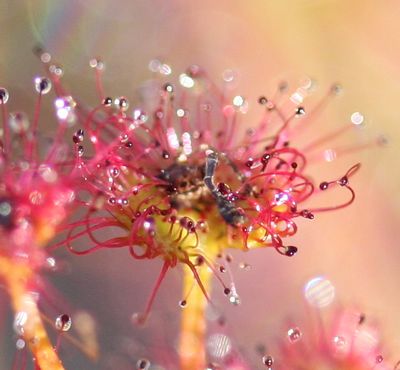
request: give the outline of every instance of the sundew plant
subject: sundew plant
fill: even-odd
[[[50,343],[40,310],[41,295],[41,272],[61,247],[78,256],[88,256],[103,249],[125,249],[128,256],[137,260],[160,259],[162,267],[145,307],[132,318],[136,325],[145,325],[151,318],[151,309],[166,273],[173,268],[182,269],[181,294],[177,312],[181,317],[178,353],[180,369],[187,370],[210,368],[206,347],[206,307],[216,305],[211,299],[213,280],[232,305],[240,305],[240,295],[235,286],[230,268],[230,248],[246,252],[265,247],[265,260],[270,252],[277,252],[290,263],[296,263],[294,256],[300,247],[292,244],[291,237],[298,232],[297,220],[307,219],[311,229],[314,216],[322,212],[341,210],[354,202],[355,192],[349,183],[361,165],[352,163],[331,178],[313,180],[308,170],[308,159],[314,150],[347,130],[351,125],[319,138],[310,130],[311,141],[304,149],[296,147],[296,135],[319,117],[315,113],[340,92],[340,85],[332,85],[314,106],[307,107],[306,99],[314,87],[310,79],[294,89],[281,82],[273,96],[261,96],[253,103],[228,87],[234,75],[227,71],[221,83],[212,81],[202,67],[193,65],[174,78],[171,68],[156,59],[149,64],[155,78],[144,99],[131,105],[125,96],[111,97],[101,83],[105,64],[96,58],[89,62],[95,74],[97,106],[89,108],[62,83],[63,69],[52,62],[50,54],[39,47],[36,51],[48,76],[34,79],[38,98],[32,124],[22,112],[8,114],[7,107],[9,93],[4,87],[0,91],[0,100],[3,117],[0,208],[0,277],[8,293],[15,315],[14,327],[21,349],[28,345],[37,370],[64,369],[56,347]],[[58,127],[52,144],[44,156],[38,152],[40,107],[44,96],[52,89]],[[321,206],[317,194],[341,191],[344,201],[336,203]],[[69,331],[73,318],[61,312],[53,326],[60,332]],[[263,112],[257,123],[247,122],[247,113],[253,104],[261,105]],[[140,369],[148,369],[151,364],[144,360],[135,365]],[[60,233],[59,241],[54,241],[55,233]],[[265,365],[273,363],[266,358]]]

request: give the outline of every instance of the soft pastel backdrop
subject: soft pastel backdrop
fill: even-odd
[[[137,86],[150,76],[147,66],[150,59],[157,57],[170,64],[176,74],[193,62],[202,65],[218,80],[226,67],[239,71],[238,92],[248,97],[255,107],[257,95],[272,93],[277,82],[284,78],[294,83],[308,75],[317,80],[320,96],[330,83],[339,81],[345,88],[341,97],[333,101],[314,125],[315,135],[347,122],[354,110],[365,114],[366,127],[349,133],[342,141],[356,146],[384,134],[389,141],[385,148],[375,146],[329,163],[320,162],[311,169],[318,180],[338,176],[356,161],[363,162],[362,171],[352,180],[357,192],[357,202],[345,211],[321,215],[312,222],[301,222],[301,228],[294,240],[301,250],[294,259],[283,258],[269,249],[246,254],[235,254],[235,263],[245,261],[252,266],[251,271],[233,270],[243,303],[238,307],[229,306],[220,292],[214,295],[226,313],[228,333],[255,368],[261,367],[260,356],[255,349],[258,344],[269,345],[273,339],[282,335],[282,323],[289,315],[296,316],[299,325],[306,321],[302,289],[307,280],[322,273],[335,284],[338,303],[356,305],[380,323],[385,346],[383,352],[394,364],[400,357],[400,305],[399,284],[400,249],[397,237],[400,223],[400,176],[399,172],[400,118],[399,104],[400,90],[400,2],[393,0],[278,0],[228,1],[140,0],[126,1],[86,0],[0,0],[0,84],[11,91],[10,105],[12,110],[22,109],[32,113],[34,97],[32,78],[43,70],[31,51],[35,44],[42,43],[64,67],[66,86],[90,104],[95,104],[93,75],[88,67],[88,59],[99,55],[107,64],[105,83],[108,94],[133,96]],[[157,298],[152,321],[147,329],[137,329],[130,324],[130,315],[142,308],[159,269],[159,262],[139,262],[127,259],[124,251],[100,253],[93,257],[68,258],[69,267],[52,280],[74,306],[88,310],[96,319],[102,347],[101,365],[89,365],[77,351],[62,352],[67,367],[75,369],[105,368],[107,361],[119,361],[119,369],[129,368],[129,362],[141,356],[162,356],[163,349],[171,348],[177,337],[180,292],[178,271],[168,277]],[[3,348],[0,353],[0,367],[4,369],[11,356]],[[51,118],[41,123],[51,128]],[[6,328],[11,319],[6,312]],[[8,336],[3,342],[12,341]]]

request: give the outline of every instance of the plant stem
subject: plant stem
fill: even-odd
[[[181,331],[179,347],[179,351],[181,370],[201,370],[205,369],[206,362],[205,339],[207,325],[205,312],[207,307],[208,301],[198,284],[194,280],[193,274],[188,266],[184,266],[183,293],[185,297],[191,289],[186,307],[182,308],[181,327]],[[196,268],[199,274],[201,282],[208,293],[210,292],[212,272],[209,267],[204,264]]]
[[[10,258],[0,256],[0,279],[4,281],[15,313],[23,312],[27,314],[27,320],[21,327],[21,333],[23,338],[29,347],[38,368],[42,370],[64,370],[62,363],[57,354],[50,341],[43,323],[36,300],[29,288],[30,284],[35,276],[34,270],[25,262],[14,261]]]

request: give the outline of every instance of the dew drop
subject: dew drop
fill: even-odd
[[[144,325],[146,321],[146,315],[143,315],[145,314],[138,312],[136,312],[132,314],[131,318],[131,322],[135,325]]]
[[[49,66],[49,72],[53,75],[59,77],[63,77],[61,76],[65,73],[64,72],[62,67],[58,65],[53,64]]]
[[[163,88],[164,90],[165,91],[169,93],[173,93],[174,89],[172,84],[168,83],[166,83]]]
[[[27,312],[21,311],[19,312],[17,312],[14,317],[13,327],[14,331],[17,335],[22,336],[24,333],[24,327],[28,320],[28,316]]]
[[[129,204],[129,200],[126,198],[120,198],[118,201],[119,204],[123,206],[128,206]]]
[[[108,175],[113,178],[114,178],[118,177],[120,173],[120,169],[119,168],[115,166],[112,166],[108,168]]]
[[[295,112],[296,116],[301,116],[305,115],[305,111],[304,107],[300,106],[299,108],[298,106]]]
[[[300,340],[302,336],[302,334],[298,327],[294,328],[290,328],[287,333],[289,341],[293,343],[294,343]]]
[[[84,131],[81,129],[80,129],[76,131],[73,136],[73,142],[76,144],[81,143],[83,141],[84,137]]]
[[[24,339],[21,338],[17,339],[16,344],[16,346],[17,350],[21,350],[25,348],[26,343]]]
[[[376,358],[376,363],[379,364],[377,363],[382,363],[384,359],[382,355],[378,355]]]
[[[127,98],[123,97],[119,97],[114,100],[114,105],[122,111],[126,111],[127,110],[129,106],[129,102],[128,102]]]
[[[77,151],[78,157],[82,157],[84,153],[84,147],[80,145],[79,145],[77,149]]]
[[[210,355],[216,359],[220,359],[225,357],[229,354],[232,349],[232,344],[231,340],[227,335],[220,333],[215,333],[210,336],[207,341],[207,349]]]
[[[345,338],[341,336],[336,336],[333,338],[333,342],[335,346],[339,348],[343,347],[346,343]]]
[[[321,190],[325,190],[329,187],[329,183],[325,181],[323,182],[321,182],[319,186]]]
[[[304,288],[304,294],[307,301],[310,305],[316,307],[320,308],[325,307],[331,304],[335,297],[335,288],[333,284],[329,280],[322,276],[318,276],[308,281]]]
[[[62,122],[66,122],[67,123],[71,126],[75,123],[76,117],[74,110],[76,106],[76,102],[74,100],[71,96],[63,96],[65,97],[60,97],[56,99],[54,103],[56,111],[57,116]]]
[[[35,90],[39,93],[43,95],[49,93],[51,89],[52,85],[50,80],[48,78],[44,77],[36,77],[34,80],[34,82]]]
[[[102,106],[103,105],[107,107],[110,107],[112,105],[113,99],[110,97],[105,97],[102,102]]]
[[[239,266],[239,268],[243,270],[248,271],[251,269],[251,265],[245,262],[240,262],[238,266]]]
[[[72,320],[70,316],[66,314],[62,314],[57,317],[55,321],[55,328],[60,331],[66,332],[70,330],[72,325]]]
[[[243,97],[239,95],[238,95],[233,98],[232,103],[235,107],[240,107],[244,105],[245,103],[245,101]]]
[[[182,86],[189,89],[193,87],[195,83],[193,79],[189,75],[185,74],[181,74],[179,77],[179,81]]]
[[[235,71],[231,69],[226,69],[228,70],[223,71],[222,76],[223,80],[228,83],[233,82],[237,76]]]
[[[6,104],[9,99],[9,94],[8,90],[2,87],[0,87],[0,104]]]
[[[268,100],[265,96],[261,96],[260,98],[259,96],[258,103],[262,105],[266,105],[268,101]]]
[[[338,182],[339,182],[339,185],[344,186],[348,184],[348,178],[347,176],[343,176]]]
[[[298,249],[297,247],[293,246],[286,246],[288,247],[284,247],[286,248],[285,255],[289,257],[291,257],[295,255],[297,253]]]
[[[241,302],[240,298],[238,294],[234,292],[231,292],[229,295],[229,302],[233,305],[237,306],[241,304]]]
[[[136,369],[139,370],[147,370],[149,369],[151,364],[149,360],[145,359],[139,359],[136,364]]]
[[[40,56],[40,60],[44,63],[49,63],[51,60],[51,54],[50,54],[47,52],[43,51]]]
[[[185,308],[187,305],[187,301],[185,300],[181,300],[180,302],[179,300],[179,305],[181,308]]]
[[[364,121],[364,117],[362,113],[358,112],[353,112],[351,116],[351,122],[355,125],[361,125]]]
[[[89,62],[89,66],[98,70],[102,70],[106,67],[105,66],[104,62],[96,58],[92,58]]]
[[[273,357],[269,355],[264,355],[262,358],[262,363],[267,366],[270,367],[273,365],[274,361]]]

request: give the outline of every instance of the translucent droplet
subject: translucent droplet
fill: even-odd
[[[235,71],[231,69],[226,69],[228,70],[223,71],[222,76],[223,80],[228,83],[233,82],[237,76]]]
[[[316,307],[320,308],[325,307],[331,304],[335,297],[335,288],[333,284],[329,280],[322,276],[314,278],[307,282],[304,288],[304,294],[307,301],[310,305]]]
[[[239,295],[235,292],[231,292],[229,295],[229,302],[234,305],[237,306],[241,304],[241,301]]]
[[[293,343],[296,342],[301,339],[302,335],[301,330],[300,332],[299,328],[290,328],[287,333],[289,341]]]
[[[229,354],[232,348],[232,344],[230,338],[224,334],[220,333],[215,333],[217,334],[213,334],[208,338],[207,343],[207,349],[210,355],[215,358],[223,358]]]
[[[76,118],[75,112],[74,110],[76,106],[76,102],[74,100],[71,96],[66,96],[58,98],[57,98],[54,103],[56,110],[57,117],[62,121],[67,123],[72,126],[75,122]]]
[[[129,107],[129,103],[127,99],[128,98],[123,97],[119,97],[114,100],[114,105],[119,109],[122,111],[126,111]]]
[[[2,87],[0,87],[0,104],[6,104],[9,99],[9,95],[8,90]]]
[[[105,97],[102,102],[103,105],[107,107],[111,106],[113,102],[113,99],[110,97]]]
[[[83,141],[84,137],[84,131],[81,129],[80,129],[76,131],[73,136],[73,142],[76,144],[81,143]]]
[[[98,70],[102,70],[106,67],[105,66],[104,62],[96,58],[92,58],[89,62],[89,66]]]
[[[233,98],[232,103],[235,107],[241,107],[245,102],[245,101],[243,97],[238,95]]]
[[[359,112],[353,112],[351,116],[351,122],[355,125],[361,125],[364,121],[364,116]]]
[[[163,75],[169,75],[173,72],[172,71],[171,67],[167,64],[164,63],[160,65],[159,69],[159,73]]]
[[[40,60],[44,63],[49,63],[51,60],[51,54],[47,52],[43,51],[40,56]]]
[[[181,108],[179,108],[178,110],[177,108],[176,115],[180,118],[181,118],[185,116],[185,110]]]
[[[80,145],[79,145],[77,149],[77,153],[78,157],[82,157],[84,154],[84,147]]]
[[[48,78],[44,77],[36,77],[34,80],[35,90],[39,93],[43,95],[49,93],[51,89],[52,85],[51,81]]]
[[[337,156],[337,154],[335,150],[331,149],[326,149],[323,154],[324,158],[327,162],[331,162],[335,160]]]
[[[25,348],[26,343],[24,339],[21,338],[17,339],[16,344],[16,346],[17,350],[21,350]]]
[[[43,164],[41,166],[40,164],[38,171],[41,176],[45,181],[49,183],[53,183],[57,181],[58,177],[58,174],[56,170],[55,170],[50,166]]]
[[[183,308],[187,306],[187,301],[186,300],[183,300],[179,301],[179,305],[182,309]]]
[[[173,85],[170,83],[166,83],[163,88],[164,90],[165,91],[169,93],[172,93],[174,89],[173,90]]]
[[[145,359],[139,359],[136,364],[136,369],[139,370],[147,370],[149,369],[151,364],[149,360]]]
[[[335,336],[333,339],[333,341],[334,345],[338,347],[338,348],[343,347],[346,343],[345,338],[341,336]]]
[[[146,316],[142,313],[136,312],[132,314],[131,319],[132,323],[136,325],[143,325],[146,321]]]
[[[148,67],[151,72],[159,72],[160,67],[162,63],[161,62],[161,61],[157,59],[150,60]]]
[[[126,198],[120,198],[118,201],[119,204],[123,206],[128,206],[129,204],[129,200]]]
[[[273,357],[269,355],[264,355],[262,358],[262,363],[267,366],[270,367],[273,365],[274,361]]]
[[[179,81],[182,86],[186,88],[191,88],[193,87],[195,83],[193,79],[189,76],[186,74],[181,74],[179,77]]]
[[[247,271],[251,270],[251,265],[245,262],[240,262],[238,266],[239,266],[240,269]]]
[[[27,312],[21,311],[19,312],[17,312],[14,317],[13,327],[14,331],[18,336],[22,336],[24,333],[24,327],[28,319],[28,315]]]
[[[62,67],[61,66],[52,64],[52,65],[49,66],[49,72],[54,75],[58,77],[60,77],[62,76],[64,72]]]
[[[19,134],[23,133],[27,131],[29,127],[29,123],[28,116],[23,112],[16,112],[10,114],[9,123],[11,130],[18,134]]]
[[[108,175],[113,178],[114,178],[118,177],[120,173],[120,169],[118,167],[114,166],[110,166],[108,169]]]
[[[57,330],[61,331],[66,332],[70,330],[72,325],[72,320],[70,316],[66,314],[62,314],[57,317],[55,321],[55,326]]]
[[[376,363],[379,364],[377,363],[382,363],[384,359],[382,355],[378,355],[376,358]]]
[[[295,112],[296,116],[301,116],[305,115],[305,111],[304,107],[300,106],[301,107],[297,107]]]

